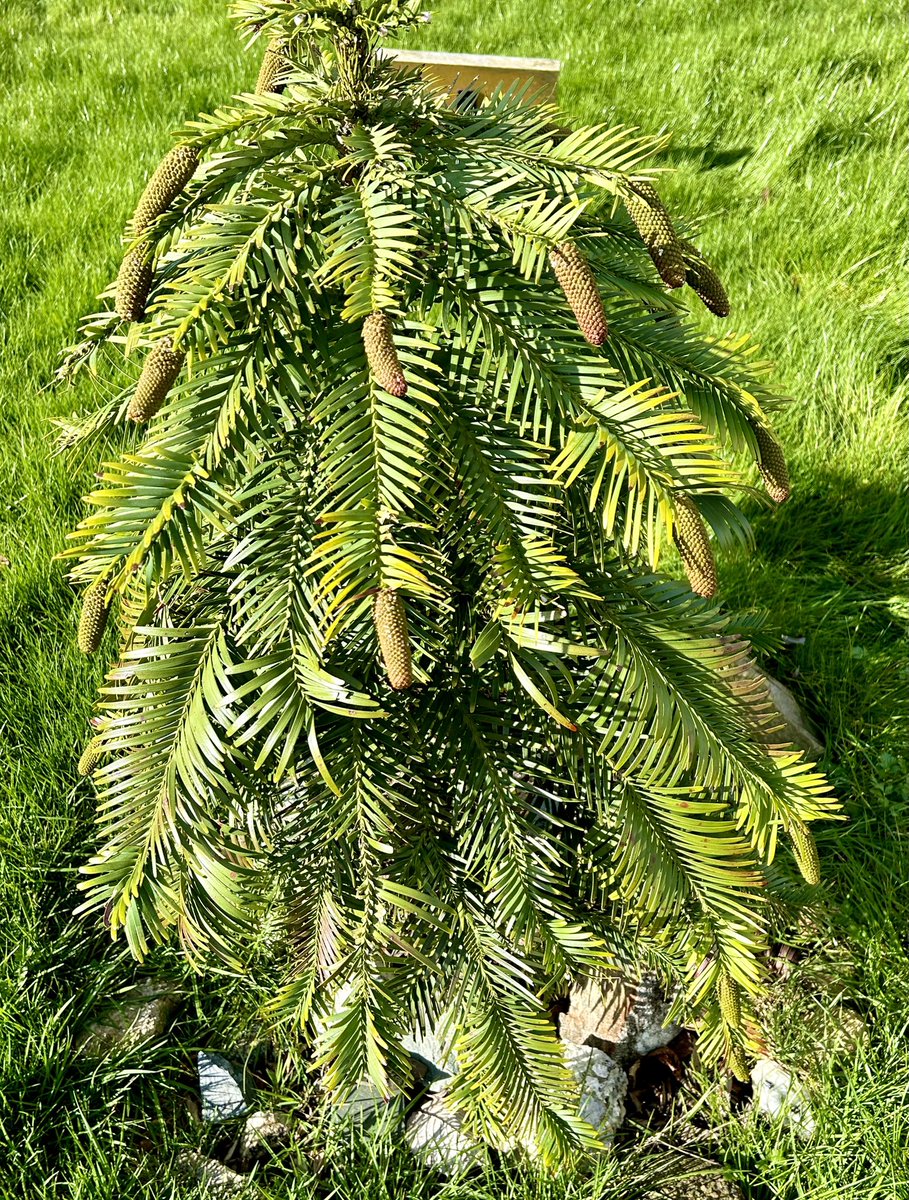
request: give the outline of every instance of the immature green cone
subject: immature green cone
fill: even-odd
[[[716,990],[720,1008],[724,1021],[733,1028],[739,1028],[741,1024],[741,1006],[738,986],[727,971],[723,970],[718,979]]]
[[[407,386],[394,343],[392,325],[387,315],[381,311],[375,311],[364,321],[362,334],[365,349],[371,372],[376,382],[393,396],[400,398],[406,395]]]
[[[800,872],[807,883],[813,886],[819,885],[821,878],[820,863],[815,841],[807,825],[800,821],[793,821],[789,831],[792,841],[795,859]]]
[[[82,776],[88,776],[92,774],[103,756],[100,737],[93,737],[83,751],[78,763],[78,773]]]
[[[393,589],[381,589],[376,596],[374,603],[374,620],[381,652],[391,687],[397,691],[409,688],[413,682],[411,649],[404,605],[398,592]]]
[[[750,1073],[744,1053],[738,1045],[733,1044],[730,1049],[727,1059],[727,1065],[732,1074],[741,1082],[746,1083],[750,1080]]]
[[[557,279],[574,314],[581,332],[589,344],[600,347],[608,336],[608,325],[602,301],[598,291],[595,278],[581,250],[573,242],[560,245],[550,253],[550,260]]]
[[[143,243],[127,252],[122,262],[118,276],[115,303],[116,312],[123,321],[135,322],[144,320],[146,304],[153,279],[152,257],[149,247]]]
[[[256,94],[263,95],[270,93],[280,94],[284,90],[284,85],[280,80],[281,76],[287,71],[289,65],[288,61],[279,51],[278,47],[274,44],[265,51],[259,72],[255,89]]]
[[[697,507],[689,497],[678,493],[675,498],[675,523],[673,538],[681,556],[692,591],[708,599],[716,594],[717,582],[716,566],[706,527]]]
[[[625,201],[627,211],[638,230],[656,268],[664,282],[671,288],[681,287],[686,281],[685,264],[681,246],[668,215],[652,185],[647,182],[635,182],[634,187],[637,197]]]
[[[158,412],[165,400],[182,367],[185,357],[184,352],[173,349],[173,342],[168,336],[160,340],[150,352],[146,359],[131,402],[128,411],[129,418],[136,422],[147,422]]]
[[[78,647],[83,654],[90,655],[97,650],[103,637],[108,618],[110,606],[106,599],[107,583],[104,578],[92,584],[85,593],[78,629]]]
[[[759,469],[767,491],[771,498],[777,503],[785,502],[789,498],[791,493],[788,469],[782,449],[771,433],[763,427],[755,425],[754,429],[760,452]]]
[[[698,296],[710,312],[719,317],[728,317],[730,310],[729,299],[721,280],[713,269],[697,252],[694,246],[687,242],[681,242],[687,283]]]
[[[132,230],[135,235],[143,233],[167,210],[195,173],[199,163],[199,151],[190,145],[178,145],[168,152],[151,177],[140,199],[132,219]]]

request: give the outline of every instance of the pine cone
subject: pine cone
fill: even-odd
[[[646,246],[659,275],[670,288],[679,288],[685,283],[686,273],[681,246],[668,215],[652,185],[647,182],[638,182],[633,185],[638,197],[625,201],[626,208]]]
[[[815,841],[810,831],[805,823],[795,819],[790,826],[789,831],[792,842],[796,863],[800,872],[807,883],[813,886],[818,885],[821,881],[821,875],[819,857]]]
[[[90,655],[97,650],[103,637],[109,614],[110,606],[106,598],[107,588],[107,580],[102,578],[91,585],[85,593],[78,629],[78,647],[83,654]]]
[[[125,255],[118,274],[115,304],[116,311],[122,320],[132,322],[143,321],[146,305],[153,278],[153,269],[151,252],[147,244],[143,243],[129,251]]]
[[[726,1023],[730,1026],[737,1029],[741,1024],[741,1006],[738,986],[727,970],[723,969],[719,977],[716,989],[721,1012]]]
[[[779,444],[770,432],[762,426],[755,425],[754,429],[760,452],[759,469],[767,491],[771,498],[777,503],[785,502],[789,498],[791,493],[788,469],[783,452]]]
[[[411,648],[404,605],[397,590],[387,588],[379,590],[374,603],[374,620],[381,652],[391,687],[396,690],[408,689],[413,683]]]
[[[255,90],[257,95],[264,95],[270,93],[280,94],[284,89],[284,85],[280,80],[281,75],[285,73],[289,66],[288,60],[281,54],[275,42],[265,51],[258,76]]]
[[[682,558],[691,589],[697,594],[709,598],[716,594],[717,578],[715,562],[706,527],[697,507],[689,497],[678,493],[675,498],[675,527],[673,531],[673,538]]]
[[[681,241],[687,283],[695,292],[710,312],[719,317],[728,317],[730,310],[729,300],[721,280],[713,269],[700,255],[690,242]]]
[[[185,357],[184,351],[174,350],[171,337],[164,337],[154,347],[147,356],[128,411],[129,418],[136,422],[147,422],[158,412],[181,370]]]
[[[392,325],[387,315],[381,311],[375,311],[364,321],[362,334],[365,349],[371,372],[377,384],[394,396],[400,398],[406,395],[407,386],[394,343]]]
[[[550,260],[557,279],[576,318],[579,327],[587,342],[594,346],[601,346],[607,338],[608,328],[606,316],[593,273],[582,252],[575,244],[569,242],[561,245],[550,253]]]
[[[88,776],[92,774],[103,756],[101,737],[93,737],[83,751],[78,763],[78,773],[82,776]]]
[[[190,145],[177,145],[167,154],[156,169],[142,194],[132,219],[132,230],[135,236],[143,233],[167,210],[195,173],[199,163],[199,151]]]
[[[750,1074],[744,1054],[741,1048],[736,1044],[732,1044],[727,1059],[727,1067],[738,1080],[744,1083],[750,1082]]]

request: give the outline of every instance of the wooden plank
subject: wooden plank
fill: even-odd
[[[507,88],[515,84],[522,85],[530,84],[528,98],[538,102],[555,101],[561,62],[551,59],[424,52],[394,49],[383,49],[378,53],[404,68],[420,68],[425,78],[443,90],[456,95],[465,90],[474,90],[482,96],[489,96],[498,85]]]

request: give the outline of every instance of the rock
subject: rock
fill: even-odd
[[[272,1111],[257,1110],[247,1117],[240,1140],[240,1153],[242,1161],[246,1163],[258,1156],[273,1154],[290,1144],[293,1136],[293,1128],[290,1122],[279,1113]]]
[[[348,1121],[364,1129],[378,1121],[397,1121],[402,1114],[402,1095],[396,1091],[390,1095],[384,1094],[371,1080],[363,1079],[346,1096],[332,1104],[329,1110],[330,1119],[336,1122]]]
[[[771,1118],[779,1118],[805,1137],[811,1137],[815,1128],[815,1122],[805,1089],[793,1076],[790,1070],[772,1059],[762,1057],[757,1063],[751,1073],[754,1101],[757,1111]]]
[[[463,1117],[448,1104],[446,1089],[442,1088],[429,1094],[424,1104],[410,1115],[405,1126],[405,1138],[413,1153],[426,1165],[452,1175],[459,1174],[485,1161],[486,1149],[463,1131]]]
[[[571,991],[569,1009],[559,1017],[559,1031],[562,1039],[577,1046],[590,1045],[611,1053],[623,1038],[634,1001],[634,989],[623,975],[616,973],[603,978],[589,979]]]
[[[869,1033],[867,1021],[856,1010],[843,1006],[838,1006],[830,1016],[827,1025],[828,1034],[825,1044],[830,1051],[841,1056],[851,1056],[869,1044]]]
[[[238,1195],[245,1189],[250,1181],[217,1160],[208,1158],[196,1152],[182,1152],[177,1159],[178,1168],[203,1185],[207,1196],[225,1197]]]
[[[660,1200],[744,1200],[743,1192],[738,1185],[718,1174],[696,1175],[673,1183],[663,1185],[658,1195]]]
[[[727,681],[732,691],[761,714],[761,740],[769,745],[790,744],[816,759],[823,755],[824,748],[804,716],[792,692],[757,664],[746,644],[735,635],[727,635],[721,638],[731,654],[738,658],[733,672]],[[776,710],[776,730],[769,736],[764,726],[767,714],[772,709]]]
[[[784,685],[764,671],[771,698],[784,723],[780,736],[814,758],[821,758],[824,753],[824,746],[810,727],[791,691]]]
[[[235,1069],[226,1058],[216,1053],[200,1051],[197,1058],[202,1120],[206,1122],[217,1122],[241,1116],[248,1110]]]
[[[163,1035],[181,999],[169,982],[148,978],[126,991],[118,998],[116,1006],[108,1010],[95,1022],[88,1027],[77,1043],[76,1049],[86,1056],[102,1058],[119,1050],[126,1051]]]
[[[419,1077],[424,1089],[433,1092],[444,1090],[451,1080],[459,1072],[459,1064],[454,1054],[440,1039],[436,1030],[422,1035],[416,1031],[403,1038],[402,1044],[410,1053],[416,1068],[415,1072]]]
[[[669,1006],[657,976],[646,972],[637,985],[618,972],[607,976],[589,980],[571,991],[569,1010],[560,1016],[559,1030],[562,1040],[577,1046],[591,1046],[603,1051],[619,1062],[626,1062],[637,1056],[666,1045],[679,1034],[679,1026],[664,1024]]]
[[[565,1060],[580,1086],[581,1100],[579,1115],[596,1128],[605,1142],[610,1143],[625,1117],[624,1101],[627,1089],[627,1077],[621,1066],[602,1050],[592,1046],[578,1046],[571,1043],[565,1043]]]

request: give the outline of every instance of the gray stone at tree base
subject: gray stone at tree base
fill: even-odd
[[[610,1144],[625,1118],[624,1100],[627,1092],[627,1077],[623,1068],[602,1050],[592,1046],[577,1046],[571,1043],[565,1043],[565,1061],[580,1086],[581,1098],[579,1114],[583,1120],[594,1126],[604,1141]]]
[[[810,1137],[814,1132],[816,1124],[804,1086],[794,1078],[790,1070],[772,1059],[762,1057],[751,1072],[754,1108],[760,1113],[774,1119],[779,1118],[803,1136]]]
[[[206,1122],[217,1122],[241,1116],[248,1110],[236,1070],[226,1058],[216,1053],[200,1051],[197,1056],[197,1061],[202,1119]]]
[[[442,1088],[429,1094],[422,1106],[410,1114],[405,1126],[405,1138],[413,1153],[426,1165],[451,1175],[459,1174],[484,1162],[487,1154],[485,1147],[463,1132],[463,1117],[448,1104],[446,1089]]]
[[[118,997],[116,1003],[87,1028],[77,1043],[76,1050],[89,1057],[102,1058],[119,1050],[126,1051],[162,1036],[166,1030],[173,1014],[180,1002],[180,997],[169,982],[149,978],[141,981]]]

